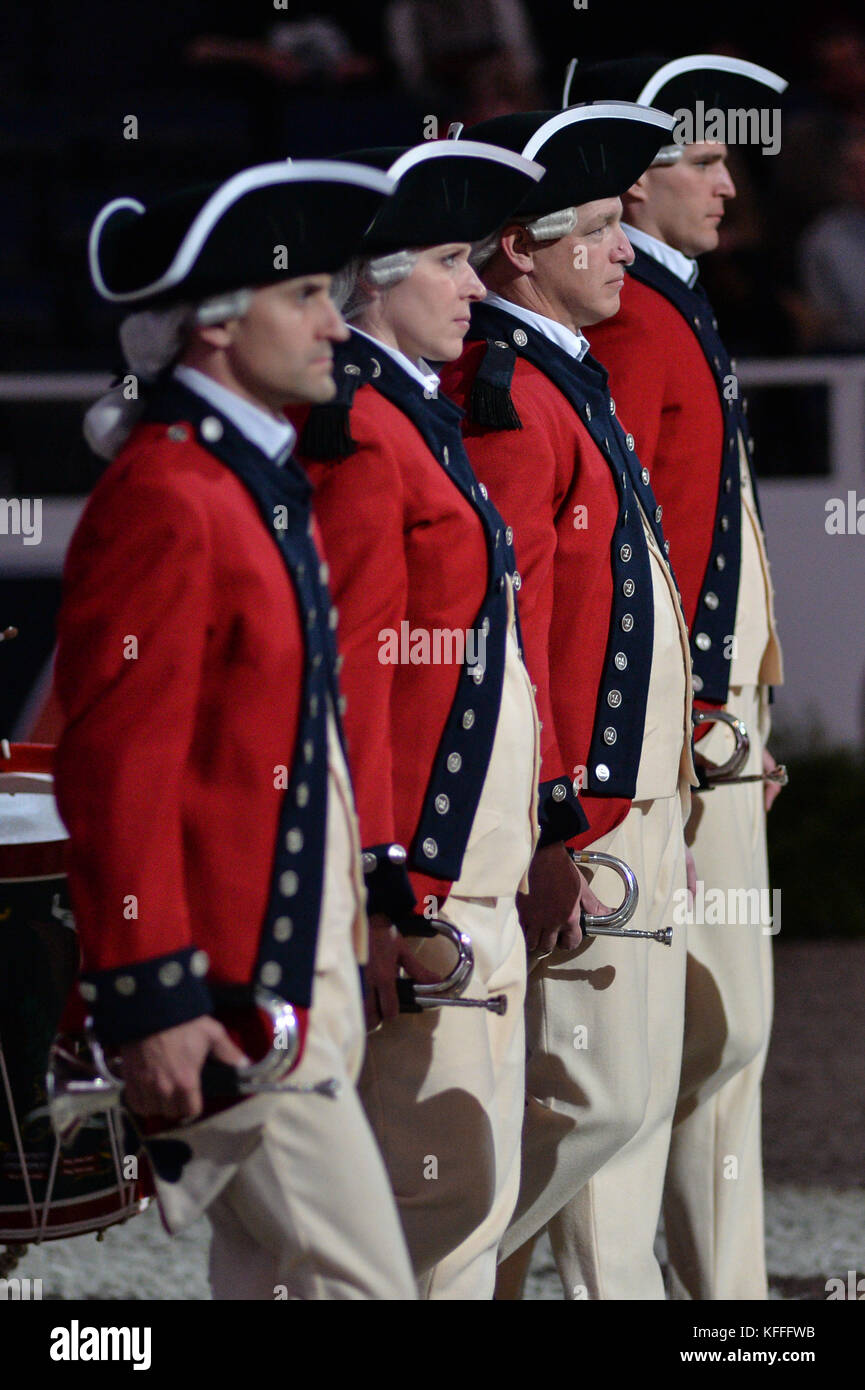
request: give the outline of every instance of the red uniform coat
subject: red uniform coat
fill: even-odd
[[[56,756],[56,799],[71,836],[70,886],[84,959],[95,1016],[112,1042],[142,1036],[212,1011],[205,975],[219,983],[247,983],[253,975],[268,904],[281,803],[296,761],[310,614],[302,611],[291,577],[250,492],[213,450],[251,450],[264,466],[268,462],[224,419],[220,446],[199,441],[212,437],[217,414],[191,393],[175,387],[185,399],[178,424],[142,423],[98,483],[75,532],[66,562],[55,683],[66,721]],[[315,556],[308,534],[308,502],[300,542]],[[304,971],[310,976],[314,941],[306,943]],[[322,864],[311,865],[313,885]]]

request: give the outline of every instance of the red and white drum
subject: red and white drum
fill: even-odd
[[[144,1178],[146,1166],[136,1134],[126,1129],[120,1112],[92,1115],[67,1146],[62,1146],[54,1134],[46,1108],[45,1078],[52,1055],[72,1060],[87,1053],[82,1034],[83,1012],[73,987],[79,966],[78,942],[67,893],[66,870],[67,835],[54,801],[52,771],[53,746],[12,744],[0,743],[0,1240],[13,1245],[94,1232],[138,1213],[146,1203]]]

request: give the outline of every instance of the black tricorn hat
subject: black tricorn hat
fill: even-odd
[[[493,232],[544,175],[544,166],[520,154],[519,150],[469,140],[455,144],[451,141],[432,141],[412,147],[388,147],[348,152],[343,158],[383,169],[398,182],[394,194],[380,208],[364,240],[364,252],[377,255],[413,247],[433,246],[451,242],[476,242]]]
[[[726,110],[765,104],[768,93],[781,94],[788,85],[785,79],[765,67],[740,59],[723,55],[698,54],[667,60],[662,55],[652,54],[625,59],[583,64],[572,61],[566,74],[563,104],[622,100],[656,108],[671,114],[683,111],[694,111],[698,102],[709,108]]]
[[[132,198],[116,198],[98,213],[89,236],[89,260],[92,279],[99,294],[109,301],[141,307],[184,300],[196,301],[221,293],[303,275],[336,271],[359,249],[365,230],[396,183],[389,175],[363,165],[334,160],[274,162],[245,169],[221,183],[189,189],[146,207]]]
[[[557,112],[547,110],[493,117],[467,129],[471,139],[489,142],[542,161],[547,170],[540,182],[533,185],[516,210],[521,216],[536,217],[568,207],[621,195],[649,167],[659,148],[669,142],[675,122],[669,115],[634,103],[611,101],[584,105]],[[461,128],[453,127],[450,138],[462,143]]]

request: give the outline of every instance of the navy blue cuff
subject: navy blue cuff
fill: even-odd
[[[372,846],[363,850],[362,861],[367,892],[367,911],[369,915],[383,914],[395,921],[411,913],[416,905],[416,898],[408,875],[406,850],[399,844],[392,843]]]
[[[205,951],[190,946],[178,951],[114,969],[85,973],[79,984],[80,995],[90,1007],[97,1036],[105,1045],[120,1045],[140,1039],[213,1012],[213,1002],[206,982],[209,960]]]
[[[569,779],[561,777],[539,783],[539,819],[540,829],[539,848],[558,842],[566,842],[588,829],[590,825]]]

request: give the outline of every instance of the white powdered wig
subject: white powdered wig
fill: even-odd
[[[355,257],[333,276],[331,287],[331,296],[345,319],[350,320],[359,316],[373,300],[372,290],[384,291],[394,286],[410,276],[418,260],[418,253],[407,250],[401,250],[390,254],[372,258]]]
[[[680,160],[684,152],[684,146],[679,144],[673,144],[662,146],[658,151],[649,168],[668,166],[674,164]]]
[[[153,383],[180,355],[184,348],[191,328],[197,324],[206,325],[243,317],[249,308],[253,290],[244,289],[205,300],[197,306],[182,304],[160,309],[144,310],[128,315],[119,328],[120,345],[131,376],[137,378],[137,395],[128,399],[129,382],[125,381],[113,387],[90,407],[84,417],[83,430],[86,441],[96,454],[108,460],[113,459],[123,446],[142,414],[146,400],[141,388]]]
[[[506,225],[518,224],[525,227],[533,241],[538,242],[559,239],[575,230],[578,218],[578,211],[576,207],[568,207],[528,220],[517,217],[509,218]],[[503,227],[473,245],[469,260],[473,269],[478,272],[488,263],[499,248]]]

